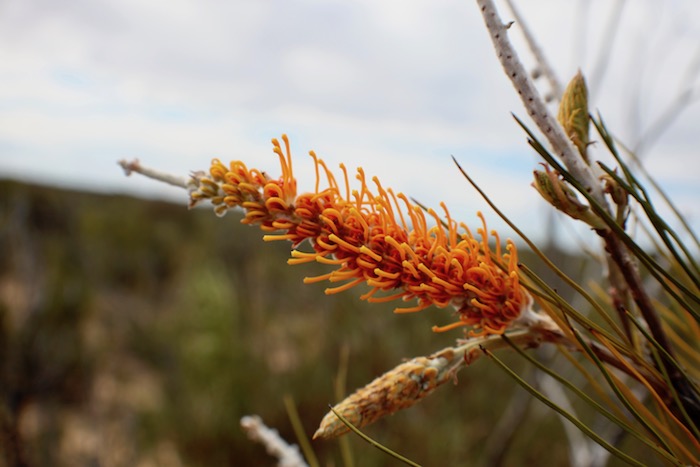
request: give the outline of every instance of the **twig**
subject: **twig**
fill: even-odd
[[[663,349],[669,352],[670,355],[674,355],[669,341],[662,327],[661,321],[653,306],[650,298],[645,291],[643,287],[641,277],[636,265],[631,258],[624,247],[614,233],[608,231],[607,233],[603,232],[599,232],[605,243],[606,250],[620,270],[630,288],[632,296],[647,324],[651,333]]]
[[[505,0],[522,32],[526,42],[538,65],[538,69],[549,83],[553,97],[559,102],[563,93],[563,88],[556,75],[545,56],[530,29],[519,11],[511,0]]]
[[[598,231],[605,242],[606,250],[610,255],[619,268],[627,283],[633,299],[645,321],[653,338],[664,351],[673,359],[675,353],[658,314],[655,309],[649,296],[643,286],[642,280],[636,265],[630,256],[629,251],[612,231]],[[684,376],[669,359],[662,355],[661,361],[669,377],[670,382],[679,394],[686,409],[694,421],[700,420],[700,400]]]
[[[259,416],[254,415],[242,417],[240,422],[242,427],[246,432],[250,439],[261,443],[266,449],[268,454],[277,458],[279,467],[308,467],[301,455],[297,446],[288,444],[285,440],[280,437],[278,431],[268,427],[264,424]]]
[[[153,179],[175,186],[182,188],[187,188],[187,182],[185,178],[162,172],[147,167],[143,167],[137,159],[132,160],[130,162],[123,159],[117,162],[123,169],[127,176],[134,172],[138,173],[147,177]]]
[[[507,31],[510,25],[504,24],[495,8],[492,0],[476,0],[478,4],[499,59],[507,75],[516,89],[529,115],[551,144],[553,150],[557,153],[573,176],[578,180],[600,206],[609,211],[608,204],[596,177],[591,169],[582,158],[562,128],[548,109],[544,101],[535,87],[508,38]]]
[[[612,53],[614,40],[622,17],[622,12],[625,4],[625,0],[617,0],[612,13],[608,21],[604,36],[601,41],[597,62],[593,69],[589,82],[589,86],[592,92],[596,92],[608,67],[608,64]]]
[[[504,70],[516,89],[531,118],[549,141],[553,149],[560,157],[573,177],[577,180],[595,203],[607,214],[611,213],[600,184],[590,168],[583,160],[561,127],[549,112],[545,104],[525,70],[507,36],[507,31],[510,25],[503,24],[492,0],[476,0],[478,4],[499,59]],[[660,319],[645,290],[639,273],[629,251],[611,229],[597,229],[597,233],[604,239],[606,250],[618,266],[629,287],[632,296],[647,324],[652,335],[662,349],[670,356],[674,355],[670,342],[661,324]],[[700,419],[700,401],[681,373],[665,358],[663,362],[670,379],[694,420]]]

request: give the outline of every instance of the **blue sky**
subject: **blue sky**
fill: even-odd
[[[492,227],[500,225],[451,163],[451,154],[511,217],[537,238],[544,234],[544,204],[529,184],[538,161],[509,113],[526,114],[499,66],[474,1],[371,0],[213,0],[197,2],[189,0],[7,0],[0,7],[0,176],[83,189],[185,201],[185,192],[137,177],[125,178],[115,162],[122,158],[139,158],[143,164],[180,174],[207,168],[211,158],[241,159],[274,175],[278,170],[268,141],[286,131],[291,140],[301,189],[313,189],[313,170],[306,152],[312,148],[334,168],[342,161],[350,168],[362,166],[367,174],[430,205],[445,200],[455,216],[474,226],[476,209],[484,209]],[[693,86],[692,96],[700,96],[700,5],[696,0],[576,1],[533,0],[517,2],[561,80],[566,81],[580,68],[592,83],[592,105],[601,111],[612,131],[633,147],[685,88]],[[643,156],[648,167],[695,225],[700,225],[700,158],[697,151],[700,135],[700,105],[690,103]],[[510,33],[526,64],[533,64],[516,24]],[[611,41],[606,42],[607,24],[620,4],[623,16]],[[499,5],[504,20],[513,17],[504,5]],[[608,67],[599,65],[608,56]]]

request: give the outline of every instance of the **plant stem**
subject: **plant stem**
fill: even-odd
[[[629,252],[612,231],[598,231],[605,243],[606,250],[619,269],[629,287],[632,297],[647,325],[651,334],[660,347],[665,351],[667,355],[673,358],[674,354],[673,348],[663,327],[660,318],[642,284],[642,280],[636,265],[630,256]],[[662,355],[661,361],[668,375],[670,382],[677,391],[687,411],[695,423],[700,422],[700,399],[683,375],[668,358]]]
[[[128,177],[133,172],[139,173],[149,178],[163,182],[181,188],[187,188],[187,180],[183,177],[178,176],[158,171],[141,165],[138,160],[127,161],[125,160],[121,160],[117,162],[122,168]]]
[[[561,100],[563,92],[563,87],[557,78],[556,74],[547,60],[539,45],[536,41],[531,31],[520,12],[516,7],[512,0],[506,0],[506,3],[511,11],[522,32],[526,42],[538,65],[539,70],[549,83],[553,97],[557,101]]]
[[[503,68],[519,95],[529,115],[550,143],[553,149],[561,159],[571,173],[600,206],[610,212],[609,206],[599,183],[591,168],[584,161],[569,138],[549,110],[533,83],[508,38],[507,31],[511,24],[503,24],[492,0],[476,0],[481,12],[499,60]]]

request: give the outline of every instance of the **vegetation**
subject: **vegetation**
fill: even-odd
[[[558,215],[585,224],[601,246],[599,253],[563,258],[558,251],[539,248],[498,209],[456,160],[456,168],[519,235],[523,243],[502,242],[485,224],[475,229],[452,218],[445,205],[439,213],[366,178],[361,168],[350,178],[344,166],[336,175],[315,155],[317,182],[313,191],[297,191],[288,137],[271,140],[282,172],[277,179],[239,161],[213,161],[208,171],[181,178],[122,160],[122,168],[188,189],[191,209],[201,203],[211,204],[219,218],[229,211],[239,219],[216,221],[210,213],[185,213],[168,204],[51,191],[5,182],[2,210],[6,222],[0,240],[8,253],[0,265],[3,407],[0,427],[7,464],[206,465],[265,463],[262,448],[244,439],[243,429],[282,461],[290,439],[301,443],[308,464],[347,465],[385,465],[388,454],[411,465],[472,463],[490,465],[557,464],[586,465],[700,465],[700,347],[700,269],[697,259],[700,242],[662,191],[650,196],[647,186],[657,186],[599,116],[590,114],[585,78],[579,72],[564,90],[551,84],[559,112],[556,119],[508,41],[508,29],[490,0],[477,0],[497,56],[523,103],[532,123],[516,118],[531,148],[542,157],[542,169],[535,170],[533,186]],[[298,287],[299,273],[280,262],[292,244],[289,263],[304,269],[306,287]],[[436,325],[435,308],[452,308],[453,323]],[[338,444],[327,441],[353,431],[379,451],[344,436]],[[258,227],[265,235],[247,229],[234,221]],[[294,448],[294,465],[305,465]],[[343,292],[353,289],[364,303]],[[328,282],[324,297],[318,283]],[[261,423],[280,429],[281,437]],[[336,403],[324,416],[326,402]]]
[[[288,268],[281,259],[289,253],[284,243],[263,244],[258,232],[240,224],[236,212],[218,220],[207,210],[187,211],[183,206],[126,197],[73,192],[6,181],[0,183],[1,250],[0,267],[2,438],[5,465],[250,465],[274,465],[264,448],[249,441],[239,425],[240,418],[255,411],[287,440],[296,440],[282,400],[291,394],[307,433],[314,433],[329,404],[338,401],[333,387],[343,352],[347,349],[347,389],[359,387],[405,358],[430,354],[436,346],[450,345],[454,336],[430,333],[434,312],[395,316],[388,305],[374,304],[371,309],[352,294],[325,296],[320,285],[300,286],[300,274],[312,275],[325,269],[318,264]],[[437,457],[449,465],[485,456],[504,455],[506,466],[547,455],[553,462],[564,463],[567,454],[558,419],[523,400],[524,392],[489,364],[481,361],[459,375],[458,385],[438,389],[443,396],[431,398],[407,412],[377,423],[369,432],[386,446],[400,446],[401,453],[425,465]],[[495,447],[492,433],[501,418],[524,408],[544,421],[536,433],[525,425]],[[387,456],[356,439],[348,439],[353,453],[361,465],[387,465]],[[341,455],[336,443],[314,442],[314,449],[324,462],[340,465]],[[509,402],[515,394],[523,406],[513,408]],[[502,442],[513,446],[502,453]]]

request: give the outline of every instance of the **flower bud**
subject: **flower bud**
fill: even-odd
[[[609,194],[615,203],[615,204],[619,206],[624,207],[628,205],[628,199],[629,193],[611,176],[607,174],[601,176],[604,186],[604,192]]]
[[[575,192],[559,175],[556,171],[550,170],[548,166],[544,165],[545,172],[534,170],[534,181],[532,185],[541,195],[547,202],[562,212],[575,219],[581,220],[595,229],[602,229],[606,228],[604,222],[595,215],[590,209],[590,207],[580,202]]]
[[[589,141],[589,121],[587,88],[583,75],[579,71],[569,83],[564,92],[559,108],[557,119],[564,129],[566,133],[577,148],[586,163],[588,163],[587,148]]]

